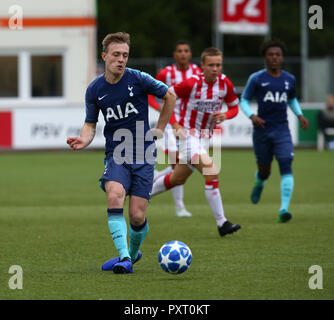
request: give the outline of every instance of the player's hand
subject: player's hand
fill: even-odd
[[[66,143],[74,150],[80,150],[86,147],[87,144],[86,143],[82,138],[78,137],[68,137]]]
[[[301,116],[298,116],[301,126],[303,130],[307,130],[309,126],[309,122],[308,121],[304,116],[300,115]]]
[[[157,128],[152,128],[151,131],[154,141],[155,140],[163,138],[164,134],[164,133],[161,129]]]
[[[225,119],[226,121],[226,114],[221,112],[215,111],[214,111],[212,115],[212,120],[215,126],[216,125],[222,123]]]
[[[265,119],[264,121],[261,117],[254,115],[253,115],[249,118],[251,119],[254,126],[256,127],[260,127],[264,128],[265,126]]]
[[[178,123],[174,123],[172,126],[173,128],[173,132],[176,138],[178,139],[185,140],[187,136],[187,132],[185,128]]]

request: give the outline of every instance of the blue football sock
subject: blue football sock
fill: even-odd
[[[260,172],[256,171],[255,176],[255,186],[263,187],[265,183],[265,180],[260,179],[259,177],[259,173]]]
[[[131,259],[133,262],[137,259],[138,253],[139,250],[149,230],[149,228],[147,220],[145,218],[145,222],[142,225],[138,226],[133,226],[132,223],[129,227],[129,233],[130,237],[129,244],[129,251]]]
[[[294,186],[294,178],[292,174],[286,174],[281,176],[280,188],[281,192],[281,202],[280,213],[284,213],[284,212],[288,211],[288,209],[292,195]]]
[[[120,256],[120,260],[121,260],[126,257],[130,258],[127,242],[127,226],[126,221],[123,215],[123,209],[121,208],[119,209],[108,209],[108,223],[109,229],[113,239],[113,241],[117,250],[118,251]]]

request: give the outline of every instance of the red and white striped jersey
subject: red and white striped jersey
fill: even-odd
[[[194,75],[198,75],[202,74],[202,71],[196,64],[190,63],[188,68],[185,70],[178,69],[175,64],[168,66],[163,69],[157,74],[156,79],[165,83],[169,87],[173,86],[177,84]],[[177,120],[179,120],[180,116],[180,109],[183,107],[184,103],[183,99],[177,99],[174,110],[174,113]],[[149,105],[158,110],[159,106],[153,96],[149,96]]]
[[[157,74],[156,79],[161,81],[163,82],[170,87],[175,85],[194,75],[198,75],[202,73],[202,70],[195,64],[190,63],[188,69],[184,70],[179,70],[175,64],[168,66],[167,67],[163,69]]]
[[[207,129],[212,130],[215,125],[212,120],[212,115],[214,111],[223,112],[223,103],[225,102],[228,109],[225,113],[227,119],[234,118],[238,112],[238,106],[239,100],[237,96],[233,85],[226,75],[220,73],[214,82],[207,82],[202,74],[200,75],[196,75],[172,87],[177,97],[183,99],[185,103],[180,111],[180,118],[177,122],[192,134],[198,135],[202,129]]]

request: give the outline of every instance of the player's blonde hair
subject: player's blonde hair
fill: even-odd
[[[102,42],[102,48],[103,52],[107,53],[109,44],[114,42],[115,43],[126,43],[130,48],[130,36],[128,33],[122,32],[116,32],[118,33],[113,33],[106,35]]]
[[[223,57],[223,52],[217,48],[213,47],[205,48],[201,55],[201,62],[204,63],[207,56],[219,56]]]

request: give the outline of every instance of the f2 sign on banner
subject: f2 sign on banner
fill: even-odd
[[[220,6],[221,10],[219,26],[219,32],[227,34],[255,34],[259,35],[263,34],[267,34],[269,30],[268,17],[268,9],[270,4],[270,0],[221,0]]]

